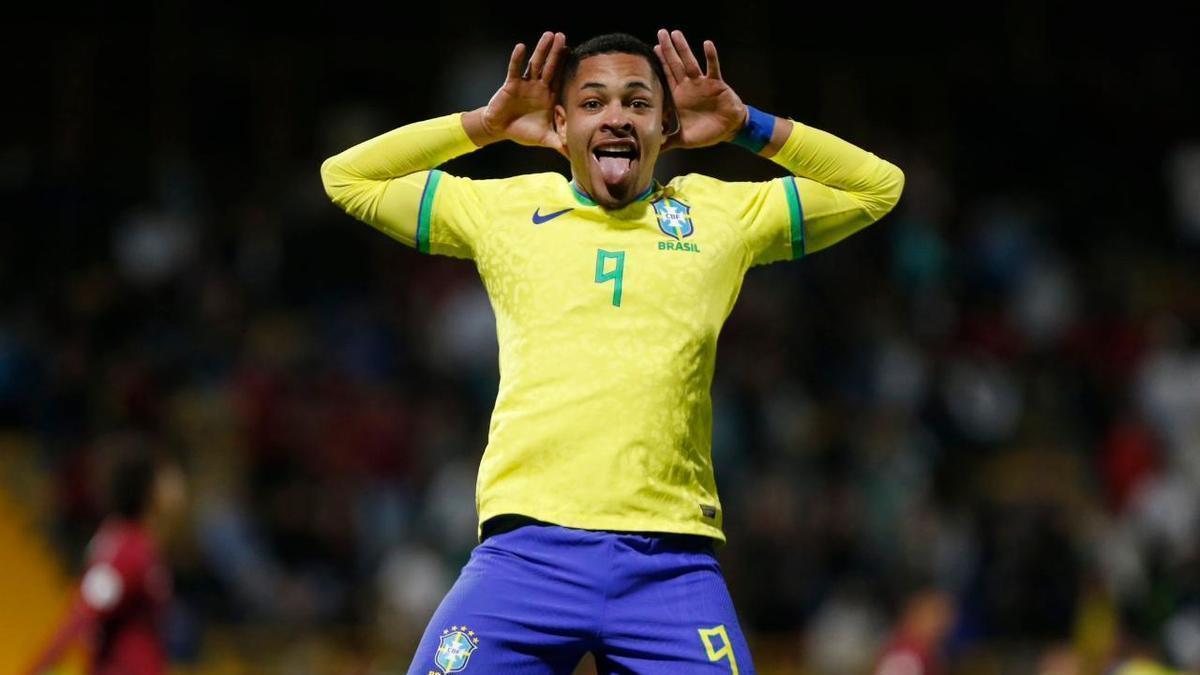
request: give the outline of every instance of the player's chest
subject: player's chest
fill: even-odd
[[[612,218],[594,208],[578,208],[565,205],[538,208],[530,213],[506,213],[477,257],[481,275],[497,291],[508,289],[520,294],[523,302],[544,302],[561,305],[583,300],[619,307],[632,303],[649,306],[707,303],[722,295],[722,289],[736,290],[746,267],[745,248],[727,214],[715,209],[695,209],[679,200],[665,199],[645,206],[634,218]]]

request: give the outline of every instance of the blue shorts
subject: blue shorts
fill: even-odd
[[[570,675],[586,652],[594,654],[599,674],[751,674],[755,670],[710,540],[699,537],[602,532],[533,524],[489,537],[471,553],[471,558],[431,619],[408,671],[409,675],[442,675],[450,673],[521,675]]]

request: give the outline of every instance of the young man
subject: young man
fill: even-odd
[[[185,489],[182,474],[175,465],[158,462],[149,455],[137,453],[119,460],[112,472],[109,487],[111,513],[88,546],[86,566],[76,602],[29,672],[34,675],[48,671],[78,639],[88,643],[89,675],[166,675],[168,667],[161,631],[161,623],[171,596],[170,573],[159,552],[157,532],[168,527],[183,503]]]
[[[504,84],[484,108],[404,126],[326,160],[321,171],[326,192],[345,211],[420,251],[473,259],[497,314],[501,381],[476,488],[482,542],[430,622],[408,673],[420,675],[452,673],[567,673],[591,650],[602,673],[751,673],[754,669],[712,547],[725,539],[711,462],[711,388],[717,337],[750,266],[800,258],[844,238],[886,214],[899,199],[904,177],[898,168],[827,133],[747,107],[722,79],[715,45],[705,41],[706,68],[703,72],[681,32],[660,31],[654,49],[627,35],[603,35],[568,51],[563,34],[543,33],[524,70],[525,45],[515,46]],[[729,183],[699,175],[683,176],[663,185],[652,180],[656,158],[664,149],[701,147],[732,140],[786,167],[793,176],[760,183]],[[569,157],[573,180],[551,173],[472,181],[434,169],[454,157],[503,139],[553,149]]]

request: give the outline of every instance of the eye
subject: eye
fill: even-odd
[[[649,101],[642,99],[636,99],[629,104],[636,109],[647,109],[652,107]]]
[[[601,103],[598,100],[592,99],[582,102],[582,107],[589,110],[596,110],[602,107]]]

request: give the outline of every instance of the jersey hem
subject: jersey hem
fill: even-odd
[[[726,544],[726,537],[719,527],[699,522],[668,522],[619,516],[579,516],[517,507],[509,508],[493,506],[486,511],[480,513],[477,528],[477,541],[482,535],[482,524],[494,517],[507,514],[518,515],[559,526],[584,530],[695,535],[711,538],[718,544]]]

